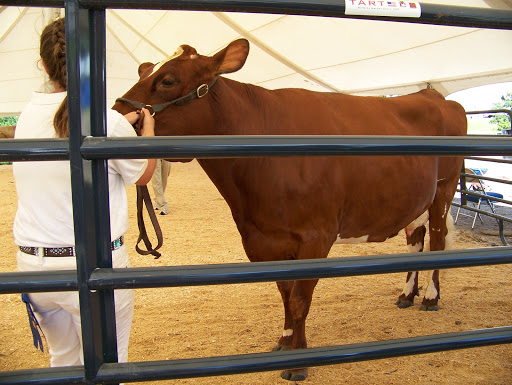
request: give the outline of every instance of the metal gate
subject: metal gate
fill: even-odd
[[[0,383],[19,384],[47,384],[112,383],[220,375],[335,364],[512,342],[512,326],[393,340],[291,351],[164,361],[117,363],[113,295],[114,289],[224,284],[347,276],[512,263],[512,247],[379,256],[274,262],[270,263],[169,267],[112,269],[111,261],[106,160],[116,158],[172,157],[177,158],[319,155],[494,155],[512,155],[512,138],[408,137],[375,138],[366,136],[320,137],[234,137],[204,138],[177,137],[157,138],[105,138],[105,8],[127,8],[259,12],[338,17],[346,17],[344,1],[282,1],[133,0],[0,0],[0,5],[66,7],[66,19],[70,139],[8,140],[0,144],[0,161],[70,160],[73,198],[77,263],[77,271],[59,271],[42,276],[36,273],[0,273],[0,293],[10,293],[79,290],[85,366],[25,370],[0,373]],[[485,28],[512,29],[512,11],[422,4],[422,16],[417,19],[364,16],[369,19]]]
[[[467,215],[460,212],[461,209],[467,210],[474,213],[473,227],[478,216],[485,215],[495,219],[498,224],[498,234],[503,245],[509,246],[510,245],[506,237],[504,229],[504,222],[512,223],[512,218],[503,215],[499,215],[494,208],[494,203],[500,202],[500,203],[508,206],[512,206],[512,202],[495,196],[495,198],[487,201],[490,208],[491,212],[480,209],[480,203],[485,201],[485,197],[480,194],[486,193],[483,185],[483,181],[490,181],[495,183],[499,183],[503,185],[512,185],[512,181],[480,175],[476,176],[482,191],[468,190],[467,180],[474,180],[473,176],[465,172],[470,171],[474,172],[474,170],[466,170],[466,160],[461,170],[460,185],[460,189],[456,190],[461,194],[460,204],[453,202],[451,206],[458,207],[455,223],[457,223],[457,218],[459,215]],[[512,125],[512,110],[504,109],[497,110],[467,111],[466,115],[493,114],[507,114]],[[472,156],[465,159],[477,160],[482,162],[508,164],[512,164],[512,160],[508,159],[492,159]],[[473,201],[477,201],[477,207],[469,207],[468,200]],[[511,129],[503,130],[503,135],[510,135]]]

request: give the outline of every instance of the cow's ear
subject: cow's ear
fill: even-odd
[[[214,59],[218,64],[216,75],[235,72],[242,68],[248,56],[249,50],[249,42],[245,39],[239,39],[230,43],[226,48],[214,55]]]
[[[149,68],[154,66],[154,64],[149,62],[145,62],[141,64],[140,65],[138,69],[138,74],[141,79],[142,76]]]

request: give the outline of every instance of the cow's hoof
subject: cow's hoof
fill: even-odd
[[[406,300],[398,299],[395,304],[396,304],[398,308],[403,309],[410,307],[414,305],[414,302],[409,300]]]
[[[439,306],[437,305],[430,305],[422,304],[420,308],[421,311],[437,311],[439,310]]]
[[[307,377],[308,373],[308,369],[307,368],[304,368],[300,369],[286,370],[281,373],[281,378],[282,378],[289,381],[304,381]]]
[[[284,346],[280,344],[276,345],[272,350],[274,352],[279,351],[283,351],[290,350],[292,349],[288,346]]]

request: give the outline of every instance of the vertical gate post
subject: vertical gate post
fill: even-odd
[[[85,378],[88,384],[93,382],[101,365],[105,362],[117,362],[117,352],[114,297],[113,290],[92,292],[88,286],[88,280],[93,270],[99,267],[112,267],[110,226],[109,213],[107,160],[88,161],[83,159],[80,151],[83,138],[88,135],[99,136],[106,136],[105,48],[105,10],[90,10],[80,8],[78,0],[66,1],[66,50],[68,70],[68,99],[70,159],[76,256],[77,260],[77,274],[81,319],[84,359]]]
[[[461,174],[459,182],[461,193],[461,199],[460,204],[466,206],[467,204],[467,195],[461,191],[466,191],[467,188],[466,183],[466,179],[465,175],[461,175],[465,173],[465,161],[464,159],[461,170]]]
[[[91,65],[91,95],[95,95],[91,99],[91,135],[96,136],[106,136],[106,49],[106,26],[105,9],[89,10],[90,19]],[[108,168],[108,161],[93,161],[91,164],[93,168],[93,195],[96,202],[95,209],[96,235],[96,260],[99,267],[112,267],[112,260],[109,199]],[[104,340],[103,354],[105,362],[117,362],[117,343],[114,300],[114,290],[102,292],[104,300],[104,315],[107,319],[105,324],[107,328],[103,330]]]

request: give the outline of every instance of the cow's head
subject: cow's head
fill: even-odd
[[[212,97],[211,93],[204,85],[215,87],[214,83],[219,75],[238,71],[244,64],[247,58],[249,50],[249,42],[243,38],[232,42],[224,49],[212,56],[205,56],[198,54],[194,48],[187,45],[181,45],[174,54],[166,59],[156,64],[146,63],[141,64],[139,68],[139,80],[112,108],[124,114],[144,106],[158,106],[162,110],[155,113],[155,134],[160,136],[181,135],[198,135],[203,133],[197,131],[193,127],[201,127],[201,120],[206,118],[208,114],[203,110],[207,103],[207,99]],[[137,102],[132,104],[126,100]]]

